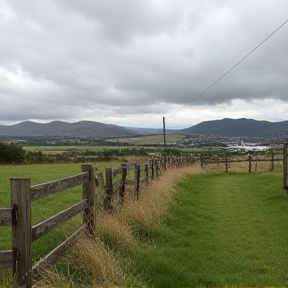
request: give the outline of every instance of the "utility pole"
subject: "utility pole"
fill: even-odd
[[[163,128],[164,142],[164,147],[166,150],[166,134],[165,121],[165,117],[163,117]]]

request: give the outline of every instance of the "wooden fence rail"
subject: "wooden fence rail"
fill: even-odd
[[[273,171],[275,162],[280,161],[278,162],[283,161],[282,154],[280,158],[275,159],[275,155],[273,154],[271,154],[271,158],[270,159],[266,158],[255,158],[253,159],[252,155],[248,155],[248,158],[246,159],[228,159],[227,155],[225,158],[215,158],[215,156],[212,160],[211,158],[205,159],[206,158],[201,159],[201,166],[203,167],[208,164],[217,164],[217,165],[221,164],[225,164],[225,171],[228,172],[229,168],[229,164],[234,163],[239,163],[248,162],[248,173],[252,173],[252,163],[255,162],[256,162],[256,166],[258,162],[268,162],[272,163],[270,165],[269,171]]]
[[[101,196],[103,195],[102,207],[109,212],[113,207],[113,200],[118,197],[119,200],[117,204],[123,205],[125,200],[127,191],[126,186],[133,186],[135,200],[139,198],[141,188],[147,186],[150,180],[158,178],[161,174],[161,168],[173,168],[188,164],[188,157],[180,157],[164,157],[166,159],[154,158],[147,162],[141,164],[137,163],[132,165],[123,164],[116,169],[106,168],[105,173],[105,180],[102,173],[95,171],[91,164],[82,164],[82,173],[54,181],[31,186],[31,180],[28,178],[16,178],[10,179],[11,195],[11,208],[0,208],[0,226],[12,226],[12,250],[0,251],[0,269],[5,268],[12,268],[15,279],[14,287],[23,287],[28,288],[32,287],[33,278],[37,279],[41,270],[56,263],[58,259],[72,242],[80,235],[84,234],[89,235],[94,235],[95,231],[95,210]],[[31,224],[31,203],[38,200],[53,194],[62,192],[79,185],[82,185],[82,200],[70,207],[33,226]],[[32,264],[31,253],[31,249],[32,243],[45,235],[81,212],[83,213],[83,224],[75,232],[38,262]],[[100,192],[97,199],[96,190],[96,186],[100,188]],[[191,159],[190,163],[194,163]]]
[[[0,268],[12,268],[15,281],[13,287],[23,287],[28,288],[32,287],[32,283],[33,277],[37,277],[42,268],[55,264],[71,242],[82,233],[90,235],[94,235],[94,229],[95,215],[94,211],[95,203],[95,182],[94,169],[91,164],[83,164],[81,174],[47,183],[31,186],[31,180],[28,178],[14,178],[10,179],[11,195],[11,208],[0,209],[0,226],[12,226],[12,250],[4,251],[0,251]],[[82,200],[78,203],[55,215],[31,227],[31,203],[34,201],[55,193],[61,192],[78,185],[82,185]],[[32,243],[68,220],[80,213],[83,212],[83,223],[79,229],[70,236],[62,243],[42,259],[32,265],[31,252],[31,247]]]

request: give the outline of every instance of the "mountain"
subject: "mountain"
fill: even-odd
[[[62,136],[67,137],[90,138],[123,137],[137,135],[160,134],[164,133],[162,129],[139,128],[128,128],[115,125],[105,124],[99,122],[83,121],[72,123],[58,121],[54,121],[49,123],[43,124],[30,121],[26,121],[13,125],[0,125],[0,136],[25,137],[47,137]],[[251,119],[232,119],[226,118],[221,120],[217,120],[205,121],[185,129],[180,130],[166,131],[167,133],[171,132],[185,134],[208,134],[231,137],[242,137],[246,136],[251,137],[263,137],[276,135],[280,134],[288,136],[288,121],[279,122],[259,121]]]
[[[69,123],[60,121],[55,121],[48,123],[43,124],[30,121],[26,121],[13,125],[0,125],[0,136],[6,136],[23,137],[28,136],[33,137],[54,136],[77,137],[81,137],[85,138],[90,137],[100,138],[111,137],[117,137],[130,136],[134,134],[133,132],[123,127],[115,125],[105,124],[98,122],[86,121],[82,121],[73,123]]]
[[[253,137],[261,137],[272,136],[281,133],[288,133],[288,121],[278,122],[261,121],[250,119],[243,118],[241,119],[234,119],[226,118],[221,120],[217,120],[205,121],[198,124],[185,129],[179,130],[178,132],[186,134],[210,134],[223,136],[238,137],[248,136]]]

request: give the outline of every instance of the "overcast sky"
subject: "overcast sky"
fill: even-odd
[[[166,119],[166,128],[186,128],[206,120],[229,118],[253,118],[258,120],[281,121],[288,120],[288,22],[270,38],[214,86],[194,101],[196,97],[211,85],[288,19],[288,0],[280,0],[133,0],[1,0],[0,9],[0,124],[11,124],[29,120],[45,123],[55,120],[71,122],[89,120],[125,126],[161,128],[163,115]]]

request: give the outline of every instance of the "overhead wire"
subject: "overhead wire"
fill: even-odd
[[[283,23],[268,36],[260,43],[247,54],[239,61],[226,72],[219,78],[209,86],[202,92],[199,94],[194,98],[187,104],[186,104],[167,117],[165,118],[168,119],[174,117],[177,115],[187,107],[193,102],[199,98],[205,93],[209,90],[220,81],[229,73],[234,69],[250,55],[257,49],[272,36],[281,28],[288,22],[288,19]]]

